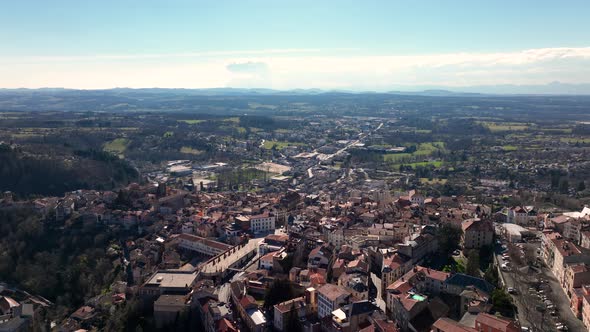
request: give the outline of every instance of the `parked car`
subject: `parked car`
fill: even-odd
[[[515,290],[513,287],[508,287],[507,291],[508,291],[509,294],[515,294],[513,295],[517,294],[516,288]]]

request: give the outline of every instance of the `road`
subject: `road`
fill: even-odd
[[[548,268],[541,268],[540,279],[544,280],[547,286],[542,287],[548,299],[556,306],[558,317],[552,317],[547,311],[544,315],[531,307],[543,306],[542,300],[533,293],[529,292],[528,288],[536,284],[523,282],[523,277],[517,278],[514,265],[512,268],[508,273],[499,269],[501,277],[504,281],[506,288],[512,287],[518,290],[518,295],[511,295],[518,310],[518,318],[522,326],[534,327],[540,331],[556,331],[555,326],[555,322],[563,322],[569,329],[569,331],[589,331],[580,320],[575,317],[570,307],[570,301],[557,280]],[[498,268],[502,260],[500,254],[496,254]],[[516,266],[517,269],[523,266]]]
[[[380,123],[376,128],[370,131],[365,134],[360,134],[358,139],[355,140],[351,142],[336,152],[332,154],[325,155],[321,160],[320,159],[316,165],[316,166],[322,161],[330,160],[331,159],[335,156],[344,152],[351,147],[359,143],[364,139],[377,131],[383,127],[383,123]],[[307,170],[308,177],[311,178],[313,177],[313,172],[311,171],[314,166],[310,166]],[[318,153],[317,148],[312,151],[312,153]]]

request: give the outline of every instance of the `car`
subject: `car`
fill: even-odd
[[[559,330],[562,331],[568,331],[568,327],[564,325],[561,326],[556,328]]]
[[[516,288],[515,290],[513,287],[508,287],[507,291],[508,291],[509,294],[517,294]]]
[[[521,331],[523,332],[527,332],[531,331],[529,327],[521,326]]]
[[[457,256],[460,255],[460,251],[458,249],[454,251],[453,250],[453,255]]]
[[[551,310],[555,309],[555,306],[553,305],[547,305],[547,307],[545,307],[549,310]]]
[[[556,315],[557,317],[557,311],[556,310],[552,310],[551,312],[550,310],[550,315],[555,317]]]

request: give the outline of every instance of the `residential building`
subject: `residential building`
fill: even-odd
[[[178,246],[184,249],[194,251],[204,255],[211,256],[215,256],[228,250],[232,248],[232,246],[221,242],[211,240],[197,236],[189,234],[180,234],[178,237],[179,241]]]
[[[478,249],[487,246],[492,245],[493,241],[494,229],[491,220],[484,220],[476,218],[463,221],[462,226],[463,233],[462,238],[463,246],[464,250],[473,249]]]
[[[306,302],[304,297],[299,297],[274,305],[274,315],[273,326],[276,331],[285,331],[287,327],[289,314],[296,314],[298,318],[302,318],[306,316],[307,312],[307,307]],[[295,313],[292,312],[295,311]]]
[[[481,313],[477,315],[475,322],[475,327],[476,331],[481,332],[520,332],[520,327],[513,321],[508,319],[497,317],[497,316],[485,313]]]
[[[320,319],[330,315],[333,311],[342,306],[350,301],[351,296],[350,292],[346,291],[342,287],[331,284],[325,284],[317,289],[318,299],[318,316]]]

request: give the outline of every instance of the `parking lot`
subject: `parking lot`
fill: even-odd
[[[576,318],[570,308],[570,301],[560,286],[557,280],[548,269],[539,264],[537,268],[523,261],[526,252],[537,254],[540,244],[536,242],[505,246],[505,243],[498,247],[496,259],[504,285],[512,296],[517,309],[517,316],[522,326],[527,327],[534,331],[587,331],[582,322]]]

